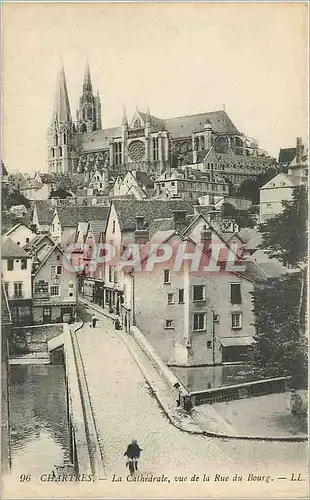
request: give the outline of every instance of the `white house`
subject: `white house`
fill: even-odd
[[[20,325],[32,323],[32,284],[31,280],[32,266],[32,258],[21,246],[16,244],[12,239],[6,238],[3,243],[2,248],[2,277],[6,293],[8,298],[12,316],[13,324]]]
[[[262,223],[269,219],[277,215],[283,211],[282,201],[288,201],[292,200],[293,192],[294,187],[300,186],[302,184],[300,175],[291,175],[284,173],[280,173],[260,188],[260,222]]]
[[[153,193],[154,183],[150,178],[145,172],[135,171],[131,171],[126,173],[125,177],[122,179],[121,177],[117,177],[113,186],[110,192],[110,196],[131,196],[138,200],[146,199]]]
[[[20,224],[17,224],[7,232],[4,236],[4,239],[9,238],[13,241],[19,246],[23,247],[32,240],[36,237],[36,233],[29,228],[29,227],[22,223],[18,223]]]

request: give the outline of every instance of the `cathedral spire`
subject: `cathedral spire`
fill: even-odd
[[[122,124],[122,126],[123,126],[127,127],[128,125],[128,121],[126,112],[126,108],[124,106],[123,108]]]
[[[56,90],[53,117],[53,122],[63,123],[72,121],[67,87],[65,73],[63,63],[61,63],[60,69],[58,75]]]
[[[83,92],[87,91],[92,92],[92,85],[90,71],[88,59],[86,62],[85,69],[83,87]]]

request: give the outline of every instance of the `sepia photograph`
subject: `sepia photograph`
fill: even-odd
[[[308,498],[308,112],[309,2],[26,2],[2,1],[1,206],[1,491],[2,499],[53,498]]]

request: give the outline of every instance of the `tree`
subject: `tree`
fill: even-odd
[[[256,319],[255,324],[257,331],[257,341],[250,350],[246,360],[251,363],[258,378],[269,378],[281,376],[291,376],[293,387],[298,388],[307,387],[307,341],[304,334],[305,328],[305,317],[307,302],[307,295],[305,287],[302,297],[302,305],[300,309],[300,291],[303,278],[300,272],[284,275],[279,278],[269,278],[263,287],[256,288],[253,294],[254,310]],[[300,322],[300,311],[303,318]]]
[[[221,213],[222,217],[230,218],[234,220],[239,227],[239,228],[250,227],[252,227],[251,228],[255,226],[255,219],[251,213],[249,212],[251,211],[237,209],[232,205],[228,203],[223,203],[221,210]]]
[[[276,258],[286,266],[293,267],[302,267],[307,258],[307,210],[308,204],[307,191],[304,185],[293,188],[293,197],[291,201],[282,201],[283,212],[274,217],[269,219],[258,227],[263,239],[260,248],[264,249],[267,254],[272,258]]]

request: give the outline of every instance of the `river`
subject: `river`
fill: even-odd
[[[10,385],[10,425],[12,470],[14,474],[32,474],[38,476],[44,473],[51,473],[55,465],[61,465],[64,460],[69,460],[70,456],[69,434],[67,412],[67,400],[64,373],[64,367],[60,365],[11,365],[9,369]]]

